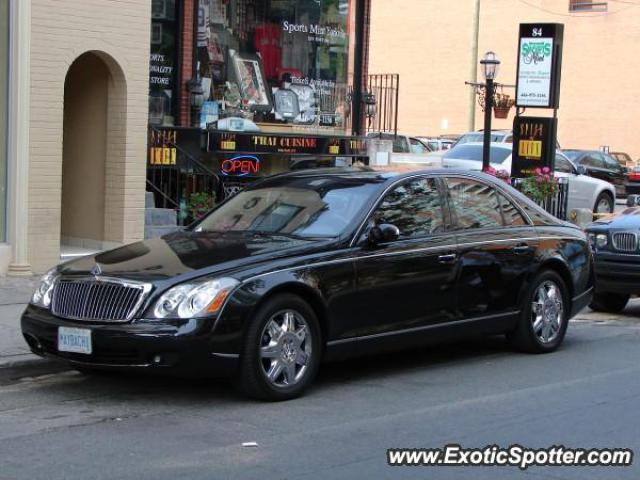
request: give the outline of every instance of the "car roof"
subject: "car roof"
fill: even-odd
[[[513,130],[509,129],[493,129],[492,128],[491,133],[496,133],[511,134]],[[463,135],[470,134],[484,133],[483,132],[485,131],[482,129],[478,130],[470,131],[464,133]]]
[[[511,143],[495,142],[490,142],[490,147],[492,148],[496,148],[512,150],[512,148],[513,148]],[[483,147],[483,142],[469,142],[461,144],[455,146],[454,148],[473,146],[476,146]]]
[[[492,183],[496,182],[496,178],[478,171],[471,171],[461,168],[451,168],[435,167],[413,170],[403,170],[398,166],[398,170],[394,170],[394,166],[386,167],[386,170],[378,170],[373,167],[335,167],[298,170],[283,173],[264,178],[266,180],[276,178],[310,178],[314,177],[335,178],[349,178],[377,180],[382,183],[385,183],[408,177],[425,174],[461,174],[487,180]]]
[[[592,149],[571,149],[565,148],[561,150],[564,152],[570,152],[587,153],[591,153],[595,152],[596,153],[606,154],[607,153],[598,150]]]

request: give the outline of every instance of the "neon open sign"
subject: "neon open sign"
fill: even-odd
[[[221,170],[222,174],[230,176],[238,176],[257,175],[260,171],[260,159],[255,156],[244,155],[225,160],[221,164]]]

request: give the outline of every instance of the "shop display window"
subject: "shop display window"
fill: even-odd
[[[345,134],[349,123],[351,90],[350,46],[353,12],[353,0],[198,0],[198,22],[196,52],[198,74],[205,92],[206,111],[201,111],[200,127],[226,131],[230,125],[245,125],[253,131],[326,135]]]
[[[176,109],[175,92],[176,88],[177,46],[177,29],[176,0],[152,0],[151,9],[151,27],[149,75],[150,88],[149,95],[149,124],[153,126],[175,126]]]

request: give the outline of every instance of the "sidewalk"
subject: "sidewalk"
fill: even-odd
[[[20,328],[20,317],[39,281],[39,276],[25,277],[0,277],[0,368],[16,367],[46,361],[37,356],[32,354],[22,336]]]

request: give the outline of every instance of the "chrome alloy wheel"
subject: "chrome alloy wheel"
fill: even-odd
[[[547,344],[552,342],[557,338],[560,333],[564,316],[564,310],[562,294],[560,288],[552,280],[546,280],[539,285],[535,292],[533,299],[531,313],[531,320],[534,334],[542,344]]]
[[[287,387],[296,384],[305,376],[312,353],[312,343],[311,332],[305,319],[299,313],[292,310],[284,310],[273,315],[266,324],[261,334],[260,361],[265,378],[275,387]]]

